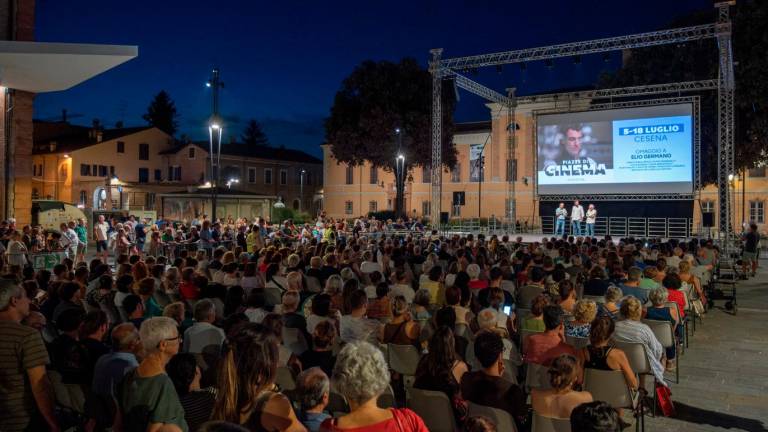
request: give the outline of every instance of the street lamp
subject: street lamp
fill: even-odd
[[[226,187],[227,185],[228,189],[231,189],[231,185],[239,183],[239,179],[234,178],[230,178],[226,183]]]
[[[212,213],[212,221],[216,222],[217,198],[217,193],[219,177],[219,170],[221,151],[221,144],[223,132],[223,127],[213,119],[208,128],[209,132],[209,138],[211,166],[211,171],[210,181],[212,186],[211,191]]]
[[[404,214],[404,190],[405,168],[405,157],[402,152],[402,129],[398,127],[394,130],[398,140],[398,152],[396,156],[395,166],[396,174],[396,204],[395,208],[396,216],[400,216]]]
[[[304,177],[306,173],[306,169],[301,169],[300,172],[300,197],[299,208],[299,212],[301,212],[303,208],[303,191]]]

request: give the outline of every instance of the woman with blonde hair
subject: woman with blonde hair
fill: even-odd
[[[573,309],[574,321],[566,321],[565,326],[565,332],[566,336],[585,338],[589,337],[590,333],[591,323],[597,314],[597,306],[595,302],[591,300],[580,300],[575,305]]]
[[[243,326],[225,343],[223,360],[218,376],[219,395],[215,403],[211,419],[225,421],[240,425],[254,431],[281,431],[295,432],[306,431],[296,417],[289,399],[279,392],[275,382],[279,354],[277,341],[272,331],[261,324],[250,323]]]
[[[408,345],[419,346],[419,341],[420,329],[419,324],[413,321],[409,312],[409,306],[404,296],[396,296],[392,301],[391,305],[392,317],[390,321],[382,327],[380,340],[385,344]]]
[[[177,323],[179,328],[181,328],[182,324],[185,319],[186,307],[183,302],[175,302],[173,303],[167,304],[163,310],[163,316],[174,319]]]
[[[602,315],[605,315],[615,319],[619,316],[619,307],[617,304],[623,295],[621,289],[611,284],[606,291],[604,296],[605,302],[599,305],[600,309],[599,313]]]
[[[616,322],[616,330],[614,334],[614,340],[622,342],[634,343],[638,343],[642,345],[645,353],[657,382],[664,385],[664,368],[661,362],[664,352],[663,346],[661,345],[651,329],[645,324],[641,322],[643,310],[639,300],[632,296],[627,296],[623,301],[620,310],[622,319]]]
[[[689,296],[693,299],[692,303],[697,313],[701,313],[705,312],[705,306],[707,303],[707,299],[701,286],[701,280],[691,273],[691,266],[690,262],[683,260],[678,265],[679,270],[678,275],[682,283],[689,287],[688,294],[696,294]],[[698,300],[700,303],[696,304]]]

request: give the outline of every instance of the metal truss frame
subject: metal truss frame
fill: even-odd
[[[694,194],[662,194],[649,195],[645,194],[641,195],[635,194],[603,194],[599,195],[595,194],[572,194],[550,195],[546,195],[539,197],[544,201],[571,201],[575,200],[588,201],[616,201],[620,200],[625,201],[629,200],[646,201],[656,201],[689,200],[694,198]]]
[[[735,4],[735,0],[724,0],[714,4],[718,11],[718,18],[716,23],[555,45],[448,59],[442,58],[443,48],[432,49],[429,69],[433,77],[432,112],[432,159],[431,218],[433,228],[438,229],[442,194],[442,124],[441,83],[444,78],[455,78],[457,86],[487,99],[507,106],[511,117],[514,104],[563,98],[594,99],[619,98],[718,89],[718,177],[719,229],[727,245],[733,237],[728,175],[734,173],[734,92],[735,84],[731,38],[730,7]],[[544,60],[636,48],[676,44],[709,38],[716,38],[719,58],[719,71],[717,79],[666,84],[607,89],[516,98],[508,98],[458,73],[484,67]],[[640,195],[622,195],[623,199],[639,199]],[[671,196],[681,200],[684,195],[662,195],[655,199]],[[696,178],[700,177],[698,160],[696,163]],[[698,123],[698,104],[694,104],[696,119]],[[513,204],[516,198],[511,195],[510,199]],[[509,189],[514,194],[514,187]]]

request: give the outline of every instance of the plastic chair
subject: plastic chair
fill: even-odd
[[[420,354],[417,348],[411,345],[405,345],[387,344],[388,357],[389,361],[389,368],[403,375],[410,376],[414,376],[420,359]]]
[[[636,430],[641,424],[644,431],[644,411],[638,392],[632,391],[627,384],[624,376],[621,371],[609,371],[586,368],[584,378],[584,390],[590,392],[595,400],[600,400],[605,402],[617,409],[621,408],[632,409],[638,419],[636,423]]]
[[[674,347],[675,351],[676,366],[675,371],[675,384],[679,383],[680,355],[677,349],[678,345],[675,339],[674,332],[674,327],[672,323],[667,321],[643,319],[642,322],[650,327],[658,341],[665,349]]]
[[[656,405],[656,394],[655,389],[656,379],[652,372],[650,364],[645,352],[643,345],[639,343],[623,342],[614,340],[613,343],[615,347],[622,350],[625,354],[632,370],[639,378],[640,387],[643,388],[643,384],[642,377],[649,376],[653,377],[654,388],[652,390],[654,401],[654,410]],[[647,393],[647,390],[642,390],[646,393]]]
[[[543,390],[552,388],[551,387],[548,374],[549,367],[543,365],[532,363],[528,363],[526,373],[525,385],[527,389],[539,389]]]
[[[534,412],[533,415],[532,427],[531,432],[571,432],[571,428],[570,419],[553,418],[541,416]]]
[[[590,342],[589,338],[585,337],[566,336],[566,343],[572,346],[578,350],[582,349],[588,346]]]
[[[458,428],[455,418],[451,401],[443,392],[424,390],[414,388],[410,390],[411,399],[408,402],[408,406],[423,419],[428,430],[434,432],[455,432]]]
[[[683,347],[687,348],[689,343],[688,344],[689,336],[689,326],[688,324],[690,319],[690,315],[686,315],[684,319],[682,313],[680,305],[673,301],[669,301],[664,304],[667,307],[671,307],[676,310],[681,322],[680,322],[684,327],[684,340]]]
[[[287,367],[277,367],[276,372],[275,383],[279,386],[281,390],[288,391],[293,391],[296,387],[296,383],[295,378],[291,369]]]
[[[283,327],[282,333],[283,345],[289,349],[294,354],[298,356],[303,353],[308,349],[308,345],[306,340],[300,329],[295,328]]]
[[[492,420],[496,425],[496,431],[513,432],[517,432],[516,424],[512,416],[507,412],[499,409],[469,402],[468,407],[468,417],[477,416],[485,416]]]

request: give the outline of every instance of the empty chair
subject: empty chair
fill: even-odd
[[[534,412],[533,415],[532,432],[570,432],[571,430],[570,419],[564,419],[547,417],[541,416]]]
[[[609,371],[586,368],[584,378],[584,390],[590,392],[595,400],[603,401],[609,404],[614,408],[619,409],[629,409],[635,412],[639,407],[640,409],[638,414],[640,418],[636,427],[640,425],[644,428],[644,413],[640,402],[639,393],[632,391],[627,384],[624,376],[621,371]]]
[[[428,429],[432,432],[455,432],[458,428],[455,418],[451,401],[444,393],[435,391],[423,390],[414,388],[409,390],[411,398],[408,402],[408,407],[418,414],[424,421]]]
[[[309,348],[306,340],[300,329],[295,328],[283,327],[282,331],[283,345],[289,349],[292,353],[298,356],[305,352]]]
[[[527,367],[525,384],[528,389],[550,389],[551,385],[549,381],[548,367],[543,365],[528,363]]]
[[[679,378],[680,354],[677,350],[677,343],[674,334],[674,327],[671,322],[666,321],[643,319],[642,322],[650,327],[658,341],[665,349],[670,348],[675,348],[675,353],[676,365],[675,372],[676,378],[675,383],[679,383]]]
[[[276,372],[275,383],[279,386],[281,390],[287,391],[291,391],[295,390],[296,386],[295,376],[294,378],[293,371],[288,367],[277,367]]]
[[[389,344],[387,345],[389,368],[403,375],[410,376],[414,376],[420,359],[420,354],[417,348],[411,345],[401,345]]]
[[[502,431],[507,432],[516,432],[517,430],[515,422],[512,416],[508,412],[495,408],[487,406],[475,404],[470,402],[468,405],[468,417],[477,416],[485,416],[492,420],[496,425],[496,430],[500,432]]]

